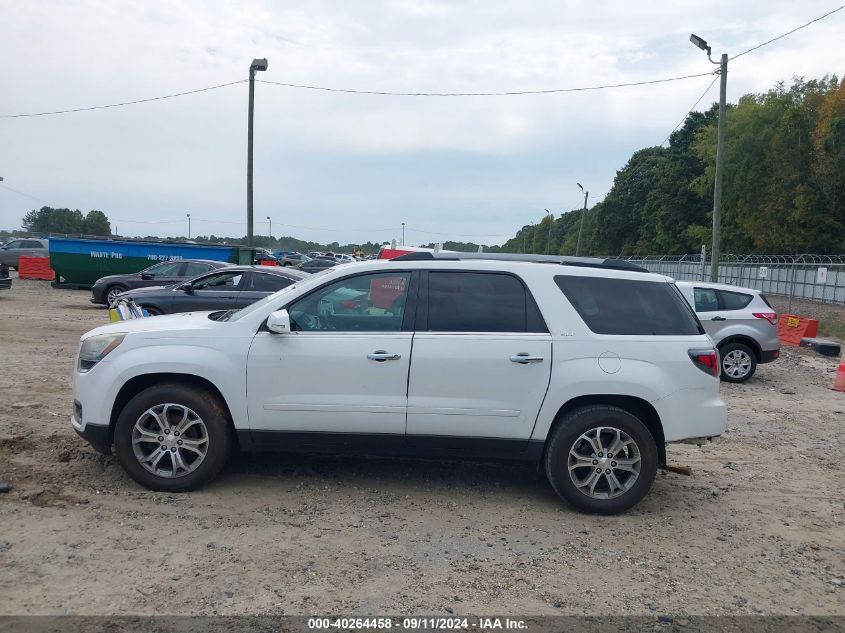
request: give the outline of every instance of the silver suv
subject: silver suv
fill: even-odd
[[[48,239],[23,238],[18,239],[13,239],[0,246],[0,265],[4,264],[12,268],[17,269],[20,256],[38,256],[45,257],[49,256]]]
[[[777,314],[763,294],[758,290],[714,283],[679,281],[677,285],[688,302],[693,307],[705,330],[713,339],[719,349],[721,361],[721,378],[728,382],[740,383],[752,378],[758,364],[773,361],[779,357],[780,349],[777,327]]]

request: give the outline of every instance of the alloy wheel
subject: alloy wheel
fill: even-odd
[[[132,446],[135,457],[143,468],[157,476],[167,478],[175,478],[185,476],[198,468],[208,453],[209,437],[206,425],[197,413],[181,404],[167,403],[154,406],[144,412],[135,423],[132,433]]]
[[[579,491],[589,497],[596,499],[611,499],[621,496],[630,490],[639,477],[641,465],[641,452],[635,441],[625,432],[613,427],[596,427],[580,435],[570,448],[568,460],[568,469],[571,480]]]
[[[722,360],[722,368],[725,373],[732,378],[737,379],[741,378],[749,373],[752,364],[750,356],[744,351],[740,349],[735,349],[727,353]]]

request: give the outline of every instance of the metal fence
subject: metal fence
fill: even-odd
[[[790,310],[793,299],[797,299],[845,305],[845,255],[748,255],[724,254],[720,259],[719,282],[756,289],[766,293],[788,296]],[[710,269],[710,259],[699,254],[675,256],[665,256],[625,257],[629,261],[642,266],[652,272],[663,274],[679,280],[700,280],[709,281]]]

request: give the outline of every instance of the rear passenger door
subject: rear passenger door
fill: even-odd
[[[423,299],[417,314],[408,389],[407,440],[409,444],[438,449],[474,449],[486,444],[488,455],[500,448],[505,452],[522,450],[530,436],[549,383],[552,348],[551,337],[531,295],[522,280],[513,275],[495,272],[429,271],[422,276]]]

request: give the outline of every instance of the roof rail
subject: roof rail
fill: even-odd
[[[450,252],[446,253],[414,252],[395,257],[390,261],[423,261],[427,260],[448,261],[474,260],[513,261],[524,262],[543,263],[622,270],[634,272],[649,272],[647,269],[622,259],[549,255],[501,253],[470,253]]]

